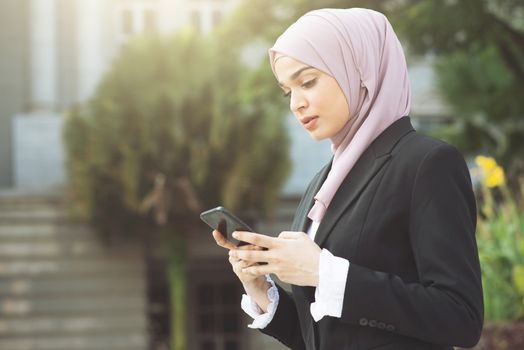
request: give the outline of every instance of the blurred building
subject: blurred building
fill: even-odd
[[[64,182],[63,155],[60,143],[61,113],[74,104],[85,101],[90,97],[121,45],[134,35],[149,31],[168,33],[189,25],[204,33],[211,31],[234,6],[238,0],[30,0],[0,1],[0,46],[2,50],[0,89],[2,93],[0,107],[0,188],[20,188],[38,190],[59,186]]]
[[[0,349],[26,349],[163,349],[162,340],[150,339],[151,335],[161,337],[166,330],[161,317],[167,296],[161,293],[165,286],[151,287],[151,275],[164,273],[143,265],[140,248],[132,246],[109,250],[96,241],[87,227],[68,222],[60,195],[66,180],[64,169],[64,153],[61,138],[63,115],[69,108],[90,98],[123,43],[139,33],[154,31],[169,34],[187,25],[207,34],[238,4],[237,0],[0,0],[0,45],[2,52],[0,63],[0,233]],[[239,308],[239,287],[222,252],[209,240],[193,234],[189,247],[189,292],[188,337],[191,350],[284,349],[276,341],[246,327],[249,320]],[[290,114],[287,121],[291,142],[292,173],[283,190],[279,208],[273,218],[257,225],[260,231],[277,233],[288,228],[300,196],[310,179],[331,156],[329,142],[317,143],[310,139]],[[433,73],[426,59],[410,63],[413,98],[412,116],[416,126],[427,129],[449,117],[449,111],[436,94]]]

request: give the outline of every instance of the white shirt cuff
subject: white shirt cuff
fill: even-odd
[[[245,294],[242,295],[241,306],[246,313],[253,318],[253,322],[247,326],[250,328],[259,329],[263,329],[270,323],[273,318],[277,308],[279,300],[279,295],[278,290],[274,282],[269,275],[266,275],[266,279],[271,285],[267,292],[268,297],[270,301],[267,312],[263,313],[262,309],[255,303],[249,295]]]
[[[347,259],[336,257],[327,250],[322,248],[319,261],[319,284],[315,291],[315,302],[311,303],[310,308],[310,312],[316,323],[325,316],[341,317],[343,305],[346,283],[350,264]]]

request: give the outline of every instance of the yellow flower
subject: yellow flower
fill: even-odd
[[[492,170],[487,176],[485,179],[485,184],[490,188],[498,187],[504,185],[505,183],[505,179],[504,170],[499,166],[498,166]]]
[[[497,164],[494,158],[490,157],[480,156],[476,156],[475,160],[477,164],[482,170],[485,174],[486,174],[490,173],[493,169],[497,167]]]
[[[492,188],[505,185],[505,176],[503,168],[499,166],[496,162],[494,158],[490,157],[480,156],[476,156],[475,160],[481,171],[482,175],[482,181],[483,185],[489,187],[487,188]]]

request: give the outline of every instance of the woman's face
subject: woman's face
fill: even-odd
[[[275,71],[279,85],[290,100],[290,109],[302,125],[310,134],[313,139],[317,140],[321,140],[332,137],[338,133],[349,120],[349,106],[345,96],[336,80],[331,76],[301,62],[287,56],[277,56],[274,66]]]

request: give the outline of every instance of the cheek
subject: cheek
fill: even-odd
[[[329,99],[330,103],[325,105],[329,110],[329,115],[335,129],[340,129],[345,126],[349,119],[349,109],[345,97],[338,94],[330,95]]]
[[[334,118],[338,120],[341,124],[345,125],[349,118],[349,108],[348,103],[344,94],[334,79],[332,81],[328,81],[325,85],[321,87],[321,99],[317,102],[322,105],[322,107],[325,111],[329,111],[329,114]]]

